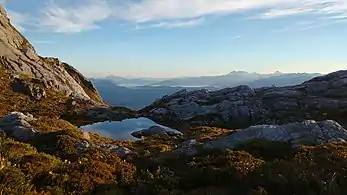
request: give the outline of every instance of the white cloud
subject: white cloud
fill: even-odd
[[[108,19],[112,14],[112,10],[108,5],[107,1],[101,0],[89,0],[85,1],[81,1],[81,4],[77,6],[72,6],[64,7],[60,6],[53,1],[46,5],[44,9],[42,10],[40,19],[37,23],[40,27],[52,30],[58,33],[75,33],[87,30],[94,29],[99,27],[97,23],[104,20]]]
[[[284,0],[282,4],[271,9],[267,10],[267,11],[260,15],[260,18],[267,19],[280,17],[300,14],[304,14],[325,15],[339,15],[345,13],[347,13],[347,0]]]
[[[133,24],[135,24],[140,28],[174,28],[200,25],[204,23],[203,18],[207,18],[212,15],[228,15],[236,13],[252,12],[252,19],[269,19],[292,16],[300,14],[309,14],[318,17],[326,16],[331,20],[346,19],[347,11],[347,0],[86,0],[64,1],[52,0],[42,8],[36,18],[40,18],[36,22],[37,26],[41,28],[59,33],[75,33],[98,28],[101,22],[111,18]],[[61,2],[68,2],[71,4],[64,4]],[[16,23],[20,25],[21,21]]]
[[[160,20],[179,19],[184,19],[200,17],[207,15],[226,14],[231,14],[237,12],[242,12],[254,10],[265,10],[263,14],[260,15],[261,18],[274,18],[282,16],[287,16],[306,13],[327,14],[336,14],[347,13],[347,0],[212,0],[143,0],[136,3],[132,2],[123,7],[122,11],[118,16],[127,20],[140,23],[140,22],[144,22]]]
[[[136,30],[139,30],[151,28],[169,28],[167,29],[176,28],[185,28],[197,26],[202,24],[206,21],[205,20],[204,18],[195,18],[197,19],[181,20],[165,21],[153,23],[140,25],[136,25]]]
[[[325,27],[335,24],[347,23],[347,20],[322,20],[323,18],[321,20],[309,21],[300,21],[288,26],[285,26],[285,27],[273,30],[274,33],[282,33],[295,30],[295,31],[300,30],[304,31],[305,30],[309,30],[318,28]]]
[[[201,17],[207,15],[220,14],[224,14],[233,13],[239,11],[243,11],[255,9],[264,8],[270,5],[277,4],[281,2],[278,0],[212,0],[148,0],[144,0],[136,3],[128,3],[125,7],[123,4],[123,12],[119,16],[126,20],[135,22],[139,23],[144,22],[161,20],[180,19],[184,19]]]
[[[152,27],[161,28],[159,27],[170,28],[187,27],[196,26],[201,24],[204,23],[204,18],[200,18],[196,19],[180,21],[166,22],[162,22],[155,24],[153,24]]]

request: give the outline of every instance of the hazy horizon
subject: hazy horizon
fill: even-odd
[[[347,58],[344,51],[347,51],[347,2],[343,0],[266,0],[262,1],[246,0],[133,0],[126,1],[112,0],[52,0],[48,1],[36,0],[24,1],[20,0],[0,1],[5,7],[12,22],[20,32],[24,34],[34,46],[39,54],[43,56],[54,56],[70,64],[89,77],[101,75],[113,75],[125,77],[143,77],[166,78],[221,75],[240,70],[249,72],[268,73],[279,71],[286,73],[304,72],[325,74],[346,68]]]
[[[260,74],[274,74],[277,72],[279,72],[283,74],[300,74],[304,73],[311,74],[328,74],[332,72],[284,72],[280,71],[268,72],[251,72],[240,70],[234,70],[229,72],[217,74],[201,75],[187,75],[179,76],[163,77],[159,77],[141,76],[142,75],[134,76],[121,75],[106,73],[83,73],[87,76],[91,78],[103,78],[112,76],[124,78],[133,79],[153,79],[157,80],[164,79],[183,78],[195,77],[212,76],[224,76],[234,71],[239,72],[255,73]]]

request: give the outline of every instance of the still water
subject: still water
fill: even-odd
[[[80,127],[81,129],[86,131],[89,132],[95,132],[100,134],[106,137],[108,137],[112,138],[116,140],[136,140],[138,139],[132,136],[131,137],[131,133],[135,131],[144,130],[142,129],[147,129],[152,126],[158,126],[166,128],[168,130],[174,130],[164,126],[158,124],[151,120],[147,118],[138,118],[136,119],[127,119],[122,121],[102,122]]]

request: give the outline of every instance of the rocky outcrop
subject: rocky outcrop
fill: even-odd
[[[345,129],[335,121],[325,121],[319,122],[308,120],[308,121],[286,124],[281,126],[277,125],[265,125],[253,126],[239,131],[223,138],[215,140],[205,144],[204,148],[218,148],[222,149],[229,148],[233,148],[239,144],[246,141],[250,140],[259,139],[264,139],[269,141],[284,142],[292,144],[293,146],[304,145],[318,145],[333,142],[345,142],[347,139],[347,130]]]
[[[197,140],[193,139],[189,140],[188,140],[182,143],[181,143],[180,147],[172,151],[174,153],[179,154],[183,154],[189,156],[194,155],[198,153],[198,151],[196,147],[197,143]]]
[[[68,112],[61,116],[63,119],[67,120],[73,124],[77,126],[84,126],[89,125],[95,123],[109,121],[121,121],[127,119],[140,117],[139,116],[137,112],[124,107],[116,107],[100,106],[98,107],[94,107],[77,111]],[[72,102],[68,102],[72,104],[70,105],[76,104],[73,100]]]
[[[84,77],[82,73],[81,73],[76,69],[70,65],[66,63],[62,63],[65,69],[74,79],[84,90],[89,97],[99,102],[101,102],[103,101],[99,93],[96,89],[92,81]]]
[[[273,87],[254,89],[247,86],[241,86],[233,88],[228,88],[217,91],[212,91],[202,90],[189,92],[184,90],[158,100],[146,108],[142,110],[143,114],[155,121],[166,125],[175,127],[179,124],[203,125],[220,127],[232,129],[246,128],[252,125],[261,124],[282,124],[307,120],[334,120],[347,127],[347,71],[340,71],[323,76],[315,78],[300,85],[285,87]]]
[[[33,116],[29,114],[26,115],[22,113],[18,112],[14,112],[0,119],[0,130],[2,130],[9,136],[24,141],[28,140],[34,136],[36,135],[37,131],[30,126],[29,122],[35,120]]]
[[[87,100],[91,99],[98,103],[102,102],[99,94],[89,80],[70,66],[61,62],[55,58],[43,58],[38,55],[33,47],[26,38],[21,35],[11,24],[3,7],[0,5],[0,67],[13,76],[19,75],[20,77],[24,75],[28,78],[33,79],[42,84],[45,88],[49,88],[55,91],[64,93],[67,96],[71,95],[77,98]]]
[[[182,133],[177,131],[165,129],[165,128],[158,126],[152,126],[152,127],[138,131],[132,132],[131,135],[136,138],[140,139],[144,137],[148,137],[158,135],[162,135],[166,136],[177,137],[182,136]]]
[[[133,152],[129,149],[125,147],[116,147],[110,150],[110,151],[115,154],[117,154],[117,155],[122,157],[128,155],[133,154]]]
[[[46,92],[43,88],[39,86],[21,79],[15,78],[13,81],[13,91],[23,93],[28,95],[32,98],[37,100],[41,100],[41,99],[46,97]]]

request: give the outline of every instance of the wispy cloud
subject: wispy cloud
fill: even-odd
[[[176,28],[185,28],[197,26],[202,24],[206,21],[205,20],[204,18],[195,18],[197,19],[185,20],[181,20],[167,21],[152,23],[148,24],[148,23],[141,25],[137,24],[135,30],[139,30],[151,28],[169,28],[167,29]]]
[[[145,0],[135,3],[129,3],[124,7],[123,11],[120,16],[121,17],[129,21],[138,22],[144,22],[160,20],[179,19],[183,19],[201,17],[207,15],[224,14],[233,13],[239,11],[265,7],[271,4],[280,2],[277,0],[261,0],[263,1],[255,0],[212,0],[214,1],[208,0]]]
[[[66,6],[64,7],[60,6],[53,1],[47,4],[40,14],[40,19],[37,23],[40,27],[48,29],[58,33],[75,33],[97,28],[99,28],[97,23],[104,20],[108,19],[112,14],[112,9],[108,5],[107,1],[101,0],[96,1],[94,0],[89,0],[85,1],[81,1],[81,4],[76,6]]]
[[[7,0],[0,0],[0,4],[3,5],[4,5],[9,1]]]
[[[347,13],[347,1],[345,0],[284,0],[282,4],[274,7],[266,11],[260,15],[260,18],[267,19],[280,17],[287,16],[302,14],[323,15],[338,15]]]
[[[49,40],[48,40],[34,40],[33,43],[36,44],[52,44],[56,42]]]
[[[13,11],[11,10],[7,10],[8,15],[12,24],[20,31],[22,31],[22,32],[26,30],[24,26],[24,25],[28,23],[29,21],[27,16],[18,12]]]
[[[239,35],[232,37],[233,40],[237,40],[242,38],[242,36],[240,35]]]
[[[321,20],[309,21],[300,21],[288,26],[285,26],[285,27],[273,30],[274,33],[282,33],[295,30],[295,31],[299,30],[300,31],[311,30],[313,29],[325,27],[336,24],[347,23],[347,20],[325,20],[319,19]]]
[[[135,0],[78,0],[72,1],[68,4],[63,4],[62,1],[52,0],[41,8],[36,18],[39,18],[36,23],[38,27],[58,33],[75,33],[98,28],[100,27],[100,23],[111,18],[133,24],[135,24],[140,28],[176,28],[200,25],[212,15],[228,15],[238,13],[252,12],[253,19],[272,19],[282,17],[288,17],[301,14],[309,14],[318,17],[326,16],[333,20],[338,20],[346,19],[347,11],[347,0]]]

